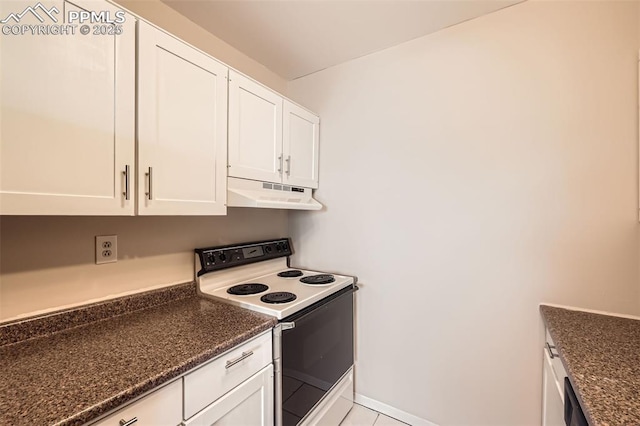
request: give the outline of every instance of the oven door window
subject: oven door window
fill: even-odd
[[[327,302],[322,301],[312,307],[283,320],[295,322],[295,328],[282,332],[282,382],[283,426],[295,426],[348,370],[353,364],[353,289],[349,288],[340,292]]]

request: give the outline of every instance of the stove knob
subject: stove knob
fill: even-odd
[[[225,260],[226,262],[226,257],[225,253],[220,253],[219,255],[219,259],[224,262]]]
[[[282,251],[281,243],[277,243],[276,246],[277,251],[280,252]]]
[[[288,246],[287,242],[283,242],[282,244],[282,248],[285,252],[286,251],[288,250]]]
[[[265,248],[265,252],[267,253],[271,253],[273,250],[274,249],[270,246],[266,246]]]

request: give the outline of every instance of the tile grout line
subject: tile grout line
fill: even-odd
[[[376,416],[372,424],[372,426],[376,426],[375,425],[380,415],[380,413],[376,411]]]

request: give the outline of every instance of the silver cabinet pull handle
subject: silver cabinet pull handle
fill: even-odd
[[[148,167],[148,172],[144,175],[148,177],[148,192],[145,193],[150,201],[151,199],[152,201],[152,167]]]
[[[128,426],[132,425],[138,421],[137,417],[133,417],[133,418],[127,421],[127,420],[122,419],[119,421],[119,425],[122,426]]]
[[[552,349],[556,349],[556,346],[553,346],[546,342],[546,347],[550,357],[552,359],[559,357],[559,354],[555,353],[553,353]]]
[[[289,155],[286,160],[287,164],[287,168],[286,172],[287,176],[290,176],[291,168],[291,156]]]
[[[125,165],[125,169],[123,172],[125,179],[125,189],[123,193],[125,200],[130,200],[130,188],[129,179],[130,169],[129,165]]]
[[[282,175],[283,170],[283,156],[281,155],[279,156],[278,157],[279,165],[277,171],[278,169],[279,174]]]
[[[230,360],[226,362],[226,364],[225,368],[229,368],[239,363],[244,360],[253,355],[253,351],[249,351],[247,352],[243,352],[241,356],[233,360]]]

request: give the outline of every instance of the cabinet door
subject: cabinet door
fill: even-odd
[[[283,101],[280,96],[255,82],[231,70],[230,74],[229,89],[229,176],[280,183],[282,179],[282,113]]]
[[[550,358],[545,349],[544,357],[543,376],[543,401],[542,426],[564,426],[564,404],[562,394],[555,376]]]
[[[319,144],[319,117],[307,111],[288,101],[285,101],[284,108],[283,136],[284,168],[284,183],[292,185],[314,188],[318,188]]]
[[[274,424],[273,399],[273,367],[271,364],[204,409],[194,417],[185,422],[185,426],[244,426],[248,425],[261,426],[270,426]]]
[[[228,68],[205,54],[148,24],[140,22],[138,26],[138,215],[211,215],[226,214],[226,190],[227,80]]]
[[[122,34],[115,36],[116,24],[105,25],[105,30],[113,28],[113,35],[80,34],[77,27],[74,34],[44,35],[0,35],[0,123],[0,214],[23,215],[130,215],[134,213],[133,187],[129,187],[129,200],[124,196],[127,180],[132,181],[135,149],[135,18],[126,14],[125,22],[121,24]],[[63,25],[69,11],[107,11],[113,17],[118,8],[106,2],[42,0],[20,18],[25,7],[36,4],[22,1],[0,1],[0,19],[16,14],[3,27],[32,24]]]

